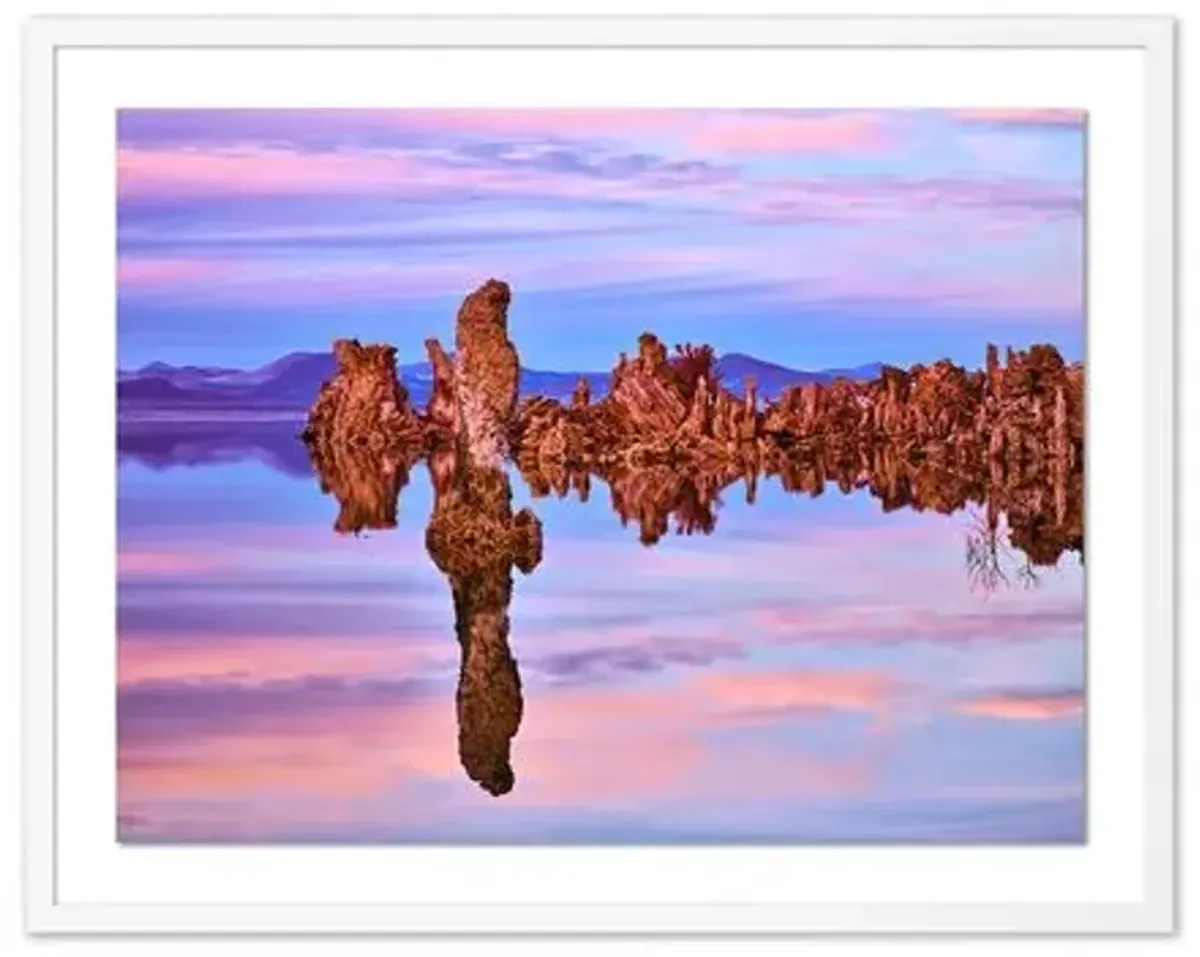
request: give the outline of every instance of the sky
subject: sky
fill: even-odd
[[[454,314],[464,295],[491,276],[511,284],[510,333],[527,368],[604,371],[648,329],[670,343],[694,341],[803,369],[843,367],[878,361],[908,364],[946,357],[970,366],[981,364],[987,341],[1018,347],[1051,341],[1070,359],[1083,358],[1085,114],[1074,110],[633,110],[137,110],[118,112],[118,364],[125,369],[156,361],[253,367],[295,350],[322,351],[338,336],[394,343],[402,363],[424,359],[423,341],[431,334],[452,342]]]

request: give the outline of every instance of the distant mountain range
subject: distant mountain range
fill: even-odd
[[[119,370],[117,376],[118,407],[122,413],[169,409],[192,410],[303,410],[313,402],[323,382],[333,376],[337,364],[329,352],[294,352],[254,370],[192,365],[176,366],[156,361],[135,370]],[[775,399],[787,386],[812,382],[828,383],[839,377],[861,380],[875,378],[882,367],[879,362],[848,369],[797,370],[738,353],[723,355],[716,364],[723,387],[740,394],[745,375],[755,375],[761,397]],[[580,376],[588,380],[593,398],[601,398],[608,390],[610,372],[543,371],[521,368],[521,396],[540,395],[558,399],[569,398]],[[398,373],[417,407],[427,404],[432,386],[432,371],[428,361],[398,366]]]

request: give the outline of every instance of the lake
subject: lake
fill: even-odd
[[[543,524],[543,560],[531,574],[513,573],[509,641],[524,707],[511,747],[512,789],[494,796],[465,773],[455,701],[461,661],[451,589],[425,546],[434,493],[426,466],[417,464],[400,496],[395,529],[336,535],[337,500],[322,492],[292,422],[123,423],[119,438],[118,684],[119,838],[126,842],[756,843],[799,842],[1011,843],[1085,840],[1084,600],[1082,560],[1068,551],[1054,567],[1030,568],[1016,549],[1000,549],[988,582],[970,566],[982,511],[888,510],[865,490],[801,495],[761,478],[750,505],[741,483],[725,488],[709,534],[668,534],[645,546],[636,518],[623,523],[603,482],[592,478],[588,496],[534,497],[517,471],[511,477],[515,508],[529,505]]]

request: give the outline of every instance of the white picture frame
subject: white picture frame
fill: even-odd
[[[1044,18],[626,18],[64,18],[30,20],[25,33],[25,210],[23,502],[26,924],[32,934],[265,934],[791,936],[810,934],[1167,934],[1175,928],[1175,358],[1175,21],[1164,17]],[[122,885],[127,875],[107,857],[89,891],[63,867],[82,834],[65,816],[62,791],[90,789],[61,734],[65,714],[101,714],[104,696],[74,695],[75,679],[64,679],[63,608],[89,600],[63,591],[57,561],[88,529],[62,523],[62,496],[86,476],[62,469],[78,430],[63,428],[64,396],[82,386],[62,378],[59,362],[63,341],[82,327],[63,325],[78,256],[61,257],[62,225],[79,193],[63,191],[64,51],[365,50],[584,49],[861,51],[1127,51],[1136,56],[1142,90],[1133,149],[1140,165],[1140,201],[1128,226],[1144,238],[1125,291],[1143,310],[1112,335],[1116,357],[1131,342],[1141,357],[1129,428],[1137,431],[1139,500],[1126,505],[1137,544],[1124,575],[1137,585],[1137,599],[1097,584],[1089,567],[1089,642],[1099,602],[1117,602],[1137,627],[1124,637],[1143,715],[1123,747],[1140,765],[1122,768],[1141,804],[1122,841],[1126,858],[1104,857],[1114,880],[1106,892],[1070,886],[1052,898],[1028,880],[1026,895],[997,886],[942,899],[920,869],[897,875],[895,894],[814,898],[780,880],[767,887],[763,876],[828,866],[834,887],[842,854],[847,868],[890,869],[903,851],[893,848],[788,850],[756,863],[687,847],[677,866],[690,870],[722,869],[752,883],[737,899],[720,896],[714,883],[648,900],[567,895],[555,901],[530,898],[516,877],[494,882],[502,896],[323,899],[310,889],[289,899],[281,888],[252,898],[233,888],[229,901],[179,889],[148,900]],[[1088,512],[1095,522],[1109,521],[1091,441],[1123,398],[1089,368]],[[456,868],[509,868],[513,860],[485,851],[390,848],[394,866],[448,874]],[[645,854],[618,867],[619,849],[566,850],[542,862],[559,885],[582,869],[616,867],[609,883],[616,888],[629,869],[659,866]],[[1101,240],[1123,224],[1089,212],[1089,309],[1094,312],[1114,269],[1099,270]],[[117,848],[112,831],[87,838],[108,842],[114,855],[148,855],[164,886],[191,868],[153,848]],[[326,854],[329,870],[351,865],[340,848],[292,853],[275,847],[276,867],[301,870]],[[1114,722],[1090,716],[1089,749],[1094,763]],[[110,610],[95,609],[93,643],[111,642]],[[998,865],[1019,889],[1022,864],[1010,854]],[[157,105],[171,105],[171,83],[145,93]],[[103,402],[93,401],[96,433],[105,441]],[[1103,842],[1105,831],[1093,813],[1088,842]],[[1089,324],[1089,366],[1101,337]],[[1098,660],[1089,662],[1089,697],[1097,677]],[[994,851],[966,848],[954,860]]]

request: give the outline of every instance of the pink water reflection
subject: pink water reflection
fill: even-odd
[[[396,532],[356,541],[331,534],[327,500],[301,523],[270,526],[217,521],[207,526],[124,530],[120,566],[123,628],[119,648],[119,803],[122,840],[645,841],[702,840],[1075,840],[1082,836],[1082,599],[1080,569],[1067,564],[1029,591],[973,596],[962,575],[962,523],[942,516],[866,516],[818,501],[769,500],[754,509],[731,504],[711,539],[669,538],[646,550],[615,524],[601,497],[570,527],[543,506],[548,542],[544,566],[516,585],[511,642],[523,679],[524,715],[513,745],[514,789],[496,799],[468,780],[459,761],[454,697],[458,662],[449,589],[423,550],[419,485],[407,492]]]

